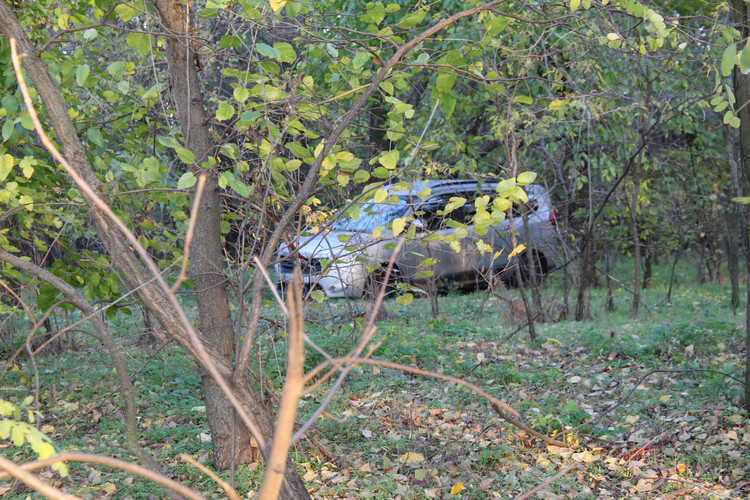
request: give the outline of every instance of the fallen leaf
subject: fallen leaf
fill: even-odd
[[[400,463],[408,464],[419,463],[424,461],[425,459],[423,455],[419,453],[415,452],[407,452],[400,457],[399,460]]]
[[[462,482],[456,482],[458,483],[454,484],[450,491],[451,495],[457,495],[462,491],[466,489]]]
[[[601,455],[596,455],[592,453],[588,450],[583,451],[578,453],[573,453],[572,458],[578,462],[588,463],[592,463],[598,461],[601,457]]]

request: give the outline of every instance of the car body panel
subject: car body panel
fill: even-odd
[[[315,234],[301,235],[293,245],[281,245],[278,252],[279,261],[275,268],[277,281],[281,289],[290,281],[294,265],[300,261],[305,287],[321,289],[329,298],[358,298],[366,291],[369,276],[392,259],[401,279],[419,286],[432,279],[425,275],[431,271],[435,279],[466,285],[477,282],[479,275],[490,270],[504,278],[511,278],[512,269],[508,267],[508,257],[513,247],[509,218],[487,229],[486,234],[479,234],[470,223],[474,199],[479,194],[495,195],[495,185],[473,181],[420,181],[412,184],[410,190],[397,190],[394,185],[385,186],[391,196],[398,196],[398,203],[366,204],[359,220],[345,219]],[[544,274],[557,267],[557,233],[554,224],[554,213],[548,195],[543,187],[531,184],[524,188],[529,198],[526,225],[522,216],[513,217],[516,240],[543,260]],[[393,259],[395,241],[392,231],[384,229],[376,240],[371,231],[377,226],[382,228],[397,217],[408,217],[415,226],[415,238],[405,242],[398,255]],[[445,217],[437,217],[433,214],[451,198],[456,196],[468,198],[466,205]],[[444,226],[447,218],[466,224],[467,236],[457,240],[459,252],[440,238],[456,239],[456,228]],[[480,240],[491,247],[493,251],[481,253],[477,244]],[[427,188],[432,190],[425,201],[416,195]],[[427,268],[421,264],[429,257],[437,262]],[[495,252],[501,252],[500,256],[494,257]]]

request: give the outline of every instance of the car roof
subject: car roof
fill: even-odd
[[[448,192],[455,192],[458,190],[465,190],[476,189],[477,185],[481,185],[483,190],[492,189],[493,191],[499,180],[487,180],[481,181],[470,179],[448,179],[444,180],[429,180],[410,182],[411,189],[395,189],[404,183],[385,184],[384,188],[390,193],[399,196],[415,196],[420,192],[427,188],[431,189],[432,195],[441,194]],[[544,188],[534,184],[530,184],[524,187],[529,194],[538,192]]]

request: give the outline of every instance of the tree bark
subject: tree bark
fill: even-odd
[[[750,75],[742,72],[735,66],[734,75],[734,89],[737,101],[738,114],[740,119],[741,178],[744,195],[750,194],[750,105]],[[750,215],[750,205],[744,205],[740,219],[745,248],[745,269],[747,278],[746,301],[746,335],[745,352],[746,356],[745,373],[745,389],[744,402],[746,410],[750,412],[750,241],[748,237],[748,225],[747,220]],[[732,6],[734,10],[735,22],[739,24],[742,39],[746,39],[750,34],[750,10],[744,0],[732,0]]]
[[[220,234],[221,210],[217,172],[198,166],[212,157],[214,147],[204,106],[202,88],[196,65],[197,54],[192,50],[190,34],[194,31],[187,9],[187,4],[170,0],[157,0],[155,4],[161,20],[167,31],[166,49],[173,99],[185,146],[195,154],[196,162],[193,171],[207,171],[207,181],[195,214],[195,232],[190,249],[190,273],[195,287],[201,332],[229,363],[233,362],[235,345],[233,322],[226,287],[226,277],[222,269],[223,254]],[[235,423],[231,405],[214,380],[205,373],[203,377],[204,400],[212,438],[214,467],[221,470],[230,468],[234,464],[244,463],[255,458],[248,431],[243,425]],[[259,401],[258,407],[265,406]]]
[[[637,207],[640,188],[640,175],[642,167],[642,162],[640,158],[636,162],[634,173],[634,189],[633,198],[630,204],[631,228],[634,250],[633,254],[634,270],[633,296],[630,311],[632,316],[637,316],[639,310],[641,287],[641,245],[638,225],[637,220]]]
[[[738,248],[741,243],[742,235],[736,235],[736,228],[742,225],[742,207],[735,203],[725,214],[726,234],[726,243],[728,271],[732,290],[731,303],[733,312],[735,315],[739,306],[740,296],[739,271],[739,255]],[[732,187],[730,197],[737,197],[742,196],[742,191],[740,175],[740,169],[735,148],[736,137],[735,130],[725,125],[724,133],[727,155],[731,170]]]

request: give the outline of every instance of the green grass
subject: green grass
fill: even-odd
[[[467,390],[445,382],[379,367],[359,366],[352,371],[313,433],[339,460],[330,464],[306,442],[294,450],[296,461],[315,497],[336,498],[352,494],[357,498],[494,498],[521,494],[571,463],[578,467],[548,487],[540,497],[603,498],[641,494],[650,497],[681,490],[698,497],[707,495],[707,488],[735,488],[750,472],[750,421],[740,409],[741,386],[736,380],[713,373],[686,370],[714,370],[742,378],[743,317],[732,315],[727,285],[690,286],[693,270],[681,266],[671,304],[666,304],[666,271],[659,267],[650,288],[644,291],[639,317],[630,316],[630,294],[618,286],[615,291],[616,312],[604,312],[605,290],[590,290],[591,321],[538,323],[538,342],[530,343],[525,329],[511,336],[520,324],[505,301],[487,300],[486,291],[440,297],[441,319],[431,318],[428,299],[418,298],[406,308],[391,300],[385,305],[391,319],[377,323],[372,357],[466,379],[519,410],[525,423],[548,435],[586,422],[592,414],[601,415],[634,388],[638,380],[652,370],[674,370],[648,376],[619,407],[577,431],[576,439],[598,458],[589,464],[546,447],[544,443],[498,418],[486,401]],[[209,433],[201,395],[201,380],[194,363],[176,346],[155,352],[134,342],[142,328],[135,315],[119,317],[109,325],[117,333],[134,377],[138,397],[140,439],[156,456],[168,474],[214,498],[224,497],[211,480],[177,458],[184,452],[209,465],[211,447],[199,437]],[[59,448],[97,453],[133,460],[126,448],[119,396],[109,397],[117,383],[107,355],[92,342],[81,337],[79,349],[39,359],[42,423]],[[330,301],[308,312],[307,335],[333,356],[343,356],[357,343],[363,320],[348,313],[353,309],[364,310],[365,304]],[[147,498],[150,493],[161,495],[153,485],[127,474],[76,463],[68,479],[51,478],[59,487],[85,498],[94,498],[111,482],[118,498]],[[278,389],[284,380],[284,332],[271,332],[261,343],[266,380]],[[3,380],[1,398],[18,401],[33,391],[33,371],[25,358]],[[239,466],[235,481],[242,496],[259,487],[263,465]],[[545,305],[556,312],[562,302],[561,273],[554,273],[545,283],[543,294]],[[299,411],[302,419],[313,412],[332,385],[330,381],[303,398]],[[3,454],[19,462],[34,456],[12,445],[1,449]],[[680,481],[656,483],[641,480],[654,471]],[[322,355],[308,349],[307,370],[324,361]],[[26,498],[27,489],[8,482],[10,497]],[[424,461],[402,463],[407,452],[419,453]],[[449,491],[459,482],[467,489],[454,496]],[[518,303],[517,290],[508,290],[507,297]],[[628,276],[626,265],[615,270],[617,276]],[[269,306],[263,315],[278,316],[278,310]]]

